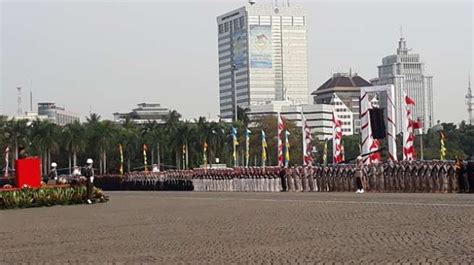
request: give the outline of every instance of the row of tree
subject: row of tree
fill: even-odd
[[[82,165],[87,158],[93,158],[100,173],[119,173],[120,164],[119,143],[123,148],[124,168],[126,172],[144,169],[143,144],[148,146],[147,160],[150,164],[159,163],[162,169],[181,168],[194,168],[204,163],[204,143],[208,144],[206,157],[210,164],[218,158],[220,162],[229,166],[233,166],[231,127],[237,128],[239,145],[237,151],[239,164],[244,166],[245,148],[245,130],[251,124],[249,165],[261,166],[261,130],[265,130],[267,145],[267,165],[277,165],[277,118],[273,116],[260,117],[250,121],[246,114],[247,110],[239,109],[238,121],[233,123],[219,122],[209,122],[203,117],[193,121],[180,121],[181,115],[175,111],[171,111],[163,123],[151,122],[140,126],[127,119],[122,125],[108,120],[102,120],[99,114],[91,114],[84,123],[75,122],[62,127],[48,121],[33,121],[8,119],[0,116],[0,144],[5,147],[9,146],[12,163],[19,147],[24,147],[28,153],[41,158],[43,174],[47,174],[52,161],[56,161],[66,174],[74,165]],[[458,126],[451,124],[443,124],[446,137],[447,159],[474,155],[474,127],[463,122]],[[285,127],[290,133],[290,165],[302,165],[302,132],[292,121],[285,121]],[[439,133],[430,131],[423,136],[424,159],[439,159]],[[357,157],[360,152],[360,135],[343,137],[346,159]],[[317,162],[322,162],[324,153],[324,142],[315,140],[313,144],[317,151],[314,155]],[[329,140],[327,151],[327,160],[332,161],[332,145]],[[418,147],[421,143],[419,136],[414,144]],[[6,162],[2,159],[0,167],[4,167]],[[401,137],[399,137],[399,149],[401,153]],[[417,152],[420,158],[420,147]],[[317,134],[312,137],[317,140]]]

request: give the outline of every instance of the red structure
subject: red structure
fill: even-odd
[[[33,188],[39,188],[41,184],[40,161],[38,158],[31,157],[33,158],[20,159],[15,161],[16,169],[16,188],[20,188],[26,185]]]

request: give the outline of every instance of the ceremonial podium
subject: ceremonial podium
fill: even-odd
[[[41,184],[40,161],[38,158],[33,157],[31,158],[21,159],[15,161],[16,175],[16,187],[21,188],[25,185],[34,188],[39,188]]]

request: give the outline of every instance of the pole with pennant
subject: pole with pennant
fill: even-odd
[[[9,160],[9,153],[10,149],[8,145],[5,149],[5,171],[4,176],[7,177],[8,177]]]
[[[234,167],[237,167],[237,148],[238,144],[237,133],[237,129],[234,127],[231,128],[231,132],[233,143],[233,153]]]
[[[207,167],[207,162],[208,164],[207,157],[207,151],[208,145],[206,141],[205,141],[203,145],[203,163],[206,169]]]
[[[290,135],[290,132],[286,130],[285,131],[285,167],[287,167],[289,166],[290,158],[290,144],[288,136]]]
[[[267,148],[266,136],[264,131],[262,130],[261,132],[262,136],[261,134],[262,140],[261,138],[262,152],[262,167],[264,167],[266,166],[267,154],[266,150]]]
[[[447,150],[445,146],[445,136],[443,132],[441,130],[440,133],[440,160],[446,160],[446,152]]]
[[[123,175],[123,165],[124,161],[123,152],[123,147],[121,143],[119,145],[120,164],[120,168],[119,169],[120,175]]]
[[[278,113],[278,123],[277,127],[278,153],[278,165],[279,167],[283,167],[284,165],[284,161],[283,148],[284,150],[282,138],[283,136],[285,126],[284,125],[283,120],[280,113]]]
[[[325,166],[327,165],[327,161],[328,145],[328,140],[326,139],[324,140],[323,151],[323,165]]]
[[[250,154],[250,136],[251,132],[247,127],[246,132],[246,157],[245,166],[247,167],[249,166]]]
[[[147,172],[148,172],[147,157],[147,152],[148,148],[146,144],[143,144],[143,151],[144,171]]]

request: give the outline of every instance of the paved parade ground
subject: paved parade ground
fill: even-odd
[[[174,263],[213,264],[347,262],[365,263],[408,262],[474,262],[474,194],[368,194],[358,195],[351,193],[209,193],[187,192],[108,192],[111,201],[103,204],[7,210],[0,211],[1,263],[28,262],[93,262],[133,262],[170,264]]]

